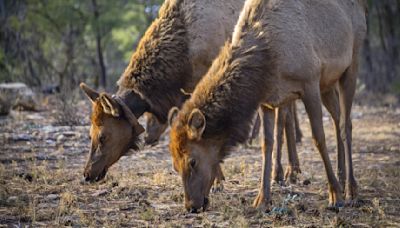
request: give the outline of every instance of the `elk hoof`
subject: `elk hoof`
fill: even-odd
[[[292,167],[288,166],[285,172],[285,179],[286,183],[295,184],[297,184],[296,183],[298,179],[298,174],[302,173],[299,167]]]
[[[283,169],[281,168],[277,168],[273,171],[272,176],[272,178],[273,182],[278,184],[280,185],[284,185],[284,180]]]
[[[346,186],[345,193],[345,197],[346,201],[352,201],[357,199],[357,194],[358,196],[357,190],[357,186],[354,180],[354,183]]]
[[[334,212],[339,212],[339,209],[345,206],[344,202],[342,201],[337,201],[339,202],[329,203],[329,204],[327,208],[329,210],[336,211]]]
[[[253,203],[253,207],[263,212],[269,213],[271,210],[271,202],[270,200],[265,198],[266,197],[262,196],[264,195],[259,193]]]

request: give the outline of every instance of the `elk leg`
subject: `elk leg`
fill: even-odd
[[[346,200],[351,204],[356,201],[357,193],[357,184],[353,174],[352,155],[352,131],[351,112],[352,104],[354,96],[356,84],[357,64],[357,59],[354,64],[347,69],[342,77],[339,82],[339,89],[340,111],[341,109],[340,118],[340,130],[345,150],[346,173],[346,177],[345,192]]]
[[[222,192],[224,188],[223,183],[223,182],[225,179],[221,166],[221,164],[219,164],[217,168],[217,171],[215,180],[214,184],[212,188],[212,192],[214,193],[218,192]]]
[[[295,133],[296,143],[300,143],[302,140],[303,134],[302,136],[302,131],[301,131],[298,117],[297,113],[297,109],[296,102],[293,102],[293,112],[295,127]]]
[[[322,100],[324,105],[330,114],[333,120],[335,130],[336,134],[337,150],[337,175],[339,179],[339,181],[342,187],[342,190],[344,190],[346,177],[345,162],[345,157],[344,146],[343,141],[340,134],[340,109],[337,90],[336,91],[336,87],[328,91],[323,94],[322,95]]]
[[[271,185],[270,181],[272,165],[271,161],[274,139],[273,135],[274,131],[274,127],[275,111],[264,106],[260,106],[259,113],[261,122],[262,130],[262,135],[260,139],[263,160],[262,167],[262,174],[260,187],[259,192],[252,206],[262,209],[260,210],[268,210],[271,203],[271,198],[270,193],[271,189]]]
[[[285,107],[278,108],[276,109],[275,124],[276,129],[275,132],[275,145],[272,158],[273,161],[272,178],[273,181],[279,184],[283,184],[284,182],[284,177],[283,170],[281,162],[282,153],[283,139],[283,132],[285,125],[286,119],[286,115],[288,107],[284,106]]]
[[[334,208],[342,206],[343,202],[341,190],[340,185],[337,180],[333,171],[330,160],[327,150],[324,131],[323,126],[322,116],[321,97],[319,87],[319,83],[311,87],[305,88],[305,93],[303,97],[303,101],[308,115],[310,120],[311,127],[313,139],[314,143],[318,150],[321,156],[324,163],[325,168],[328,181],[329,197],[329,207]]]
[[[301,173],[300,167],[299,160],[296,148],[295,125],[294,115],[295,111],[294,112],[295,106],[295,102],[294,102],[289,105],[289,107],[287,113],[286,112],[285,132],[287,147],[289,165],[287,167],[285,173],[285,181],[291,183],[296,183],[298,174]]]

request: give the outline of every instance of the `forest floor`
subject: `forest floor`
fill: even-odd
[[[0,117],[0,227],[13,225],[52,226],[63,226],[150,227],[257,227],[275,226],[318,227],[354,226],[359,227],[400,227],[400,108],[357,106],[353,107],[353,157],[355,176],[358,182],[361,204],[357,207],[345,207],[335,211],[326,209],[328,201],[326,176],[320,157],[312,143],[308,119],[302,107],[299,112],[304,138],[298,149],[302,172],[298,184],[283,186],[273,185],[272,196],[274,210],[268,214],[251,208],[251,204],[257,193],[261,171],[261,153],[258,144],[251,147],[239,147],[224,161],[223,168],[226,178],[223,191],[218,193],[210,193],[210,206],[205,213],[193,214],[187,213],[183,205],[183,188],[179,176],[173,171],[168,146],[168,134],[164,134],[158,145],[144,149],[129,156],[124,157],[111,168],[103,181],[91,184],[82,183],[83,169],[89,148],[89,102],[83,101],[77,104],[80,108],[73,115],[83,121],[81,125],[70,125],[67,120],[60,122],[61,115],[50,106],[43,112],[13,112],[9,117]],[[335,136],[329,116],[325,112],[324,123],[332,164],[336,162]],[[284,149],[284,166],[286,158]]]

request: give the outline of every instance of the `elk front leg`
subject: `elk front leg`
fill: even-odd
[[[253,204],[253,206],[260,209],[264,211],[269,209],[271,202],[271,193],[270,195],[271,187],[271,183],[270,183],[272,164],[271,162],[274,139],[273,135],[274,131],[274,127],[275,111],[266,107],[261,106],[259,110],[260,117],[262,129],[261,142],[262,157],[263,157],[261,182],[258,194]]]
[[[321,156],[324,163],[325,168],[328,181],[329,199],[329,208],[334,208],[339,207],[343,205],[343,201],[341,188],[334,174],[328,154],[326,144],[322,118],[321,95],[320,96],[319,83],[314,85],[310,85],[305,88],[305,93],[303,97],[303,101],[310,120],[311,127],[314,143],[318,150]]]

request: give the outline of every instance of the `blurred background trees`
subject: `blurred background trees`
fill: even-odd
[[[51,85],[58,85],[64,89],[76,88],[79,81],[85,81],[98,88],[101,87],[113,91],[115,83],[123,71],[142,34],[156,16],[162,0],[116,0],[112,1],[104,0],[0,0],[0,82],[21,81],[31,86],[40,87]],[[400,61],[399,57],[400,41],[400,0],[368,0],[368,34],[362,54],[360,73],[360,88],[377,93],[392,93],[400,96]]]
[[[361,77],[361,81],[368,91],[380,93],[393,93],[399,96],[400,94],[400,60],[399,56],[400,46],[400,0],[368,0],[368,18],[367,16],[368,31],[367,38],[365,39],[361,65],[360,69]]]
[[[157,14],[161,0],[119,0],[113,1],[100,0],[0,0],[0,82],[21,81],[33,86],[40,87],[51,85],[57,85],[65,89],[75,88],[80,81],[87,81],[96,87],[113,87],[116,81],[128,63],[131,54],[143,33]]]

